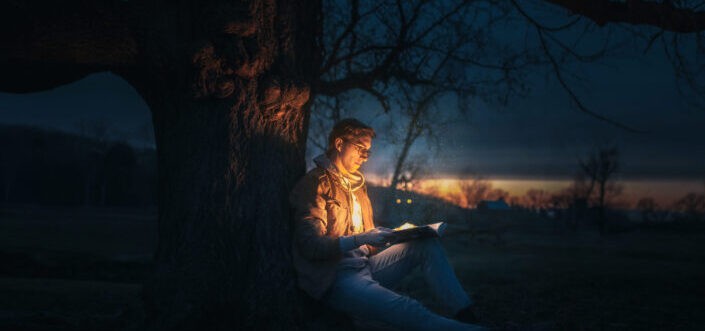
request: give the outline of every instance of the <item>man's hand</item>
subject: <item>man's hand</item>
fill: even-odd
[[[359,246],[360,245],[367,244],[373,246],[384,246],[393,240],[395,236],[392,229],[381,227],[376,228],[372,229],[354,236],[355,244]]]

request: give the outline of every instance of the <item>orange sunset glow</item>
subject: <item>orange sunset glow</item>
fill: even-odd
[[[692,180],[625,180],[617,182],[623,187],[622,193],[615,197],[615,201],[622,207],[633,208],[640,199],[648,197],[653,199],[659,206],[666,207],[672,206],[676,200],[691,192],[702,193],[705,189],[705,183]],[[573,181],[566,179],[550,179],[546,180],[536,179],[501,179],[486,179],[492,190],[498,190],[505,191],[509,196],[509,200],[514,199],[520,201],[529,190],[540,190],[550,194],[556,194],[570,186]],[[408,189],[415,192],[439,198],[463,207],[469,207],[464,197],[461,189],[462,185],[472,183],[473,179],[436,178],[419,180],[408,185]],[[372,184],[387,186],[389,181],[373,177],[369,180]]]

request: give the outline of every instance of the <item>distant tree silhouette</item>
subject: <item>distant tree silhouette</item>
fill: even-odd
[[[591,188],[594,187],[598,190],[595,193],[592,189],[588,190],[595,195],[594,199],[598,212],[598,216],[596,221],[600,234],[604,234],[607,220],[607,216],[606,212],[608,195],[614,196],[621,193],[621,187],[615,184],[615,175],[619,169],[619,152],[617,146],[603,146],[594,149],[585,160],[580,160],[579,165],[584,175],[589,179]]]
[[[705,216],[705,194],[690,192],[676,201],[674,204],[674,209],[685,214],[686,218],[690,220],[697,221],[702,220]]]
[[[3,189],[3,201],[15,203],[37,203],[56,205],[152,205],[155,201],[156,163],[152,151],[142,152],[140,163],[132,147],[124,143],[113,143],[107,152],[102,152],[102,146],[107,144],[94,139],[50,130],[21,126],[0,126],[0,184]]]
[[[469,208],[476,208],[481,201],[486,200],[495,201],[501,199],[508,201],[510,201],[509,192],[498,188],[494,188],[492,182],[477,175],[472,181],[464,181],[459,183],[461,195],[460,200],[460,205]]]
[[[480,177],[475,177],[472,181],[460,183],[460,189],[462,196],[464,199],[464,206],[467,208],[475,208],[480,201],[485,200],[492,190],[492,186],[491,182]]]
[[[513,208],[519,208],[523,207],[521,197],[513,195],[508,198],[507,203]]]
[[[553,208],[562,209],[569,209],[575,200],[575,199],[570,188],[560,190],[562,191],[558,192],[550,195],[550,203]]]
[[[651,222],[655,220],[655,213],[658,209],[658,205],[653,198],[649,197],[645,197],[638,200],[636,206],[637,210],[641,213],[642,222]]]
[[[545,210],[551,206],[551,194],[545,190],[539,189],[529,189],[524,196],[523,203],[526,207],[532,210],[536,211]]]

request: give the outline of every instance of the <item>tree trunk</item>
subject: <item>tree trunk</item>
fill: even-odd
[[[318,1],[297,2],[265,0],[242,4],[203,5],[194,13],[191,7],[176,15],[196,26],[197,31],[180,31],[178,27],[166,26],[167,32],[192,34],[174,41],[162,38],[169,33],[157,33],[159,40],[146,39],[144,48],[165,49],[164,58],[149,59],[155,63],[143,69],[120,72],[134,86],[150,106],[155,131],[158,171],[158,244],[155,256],[155,272],[143,288],[148,328],[159,330],[194,330],[206,327],[211,330],[266,330],[297,329],[304,323],[301,300],[290,256],[292,226],[290,222],[288,195],[295,182],[305,171],[305,150],[309,100],[318,65],[316,41],[320,10]],[[192,40],[185,48],[181,40]]]
[[[155,273],[143,286],[148,328],[164,330],[292,329],[301,324],[303,315],[290,257],[291,231],[287,194],[305,170],[304,156],[308,118],[308,101],[316,85],[320,58],[316,42],[321,30],[320,0],[292,1],[279,0],[146,2],[110,1],[87,2],[78,0],[56,4],[40,1],[30,1],[3,6],[0,36],[8,51],[0,53],[0,90],[15,92],[40,91],[75,81],[91,73],[109,70],[125,78],[140,93],[151,108],[157,146],[158,174],[158,246],[155,255]]]
[[[287,193],[304,169],[302,150],[304,116],[301,109],[296,109],[286,124],[296,129],[285,133],[277,122],[270,122],[263,116],[246,117],[247,109],[231,109],[225,101],[206,106],[173,93],[160,104],[150,103],[154,113],[158,152],[159,242],[155,258],[156,272],[145,286],[145,301],[150,324],[158,329],[193,329],[207,325],[216,327],[210,329],[265,328],[295,324],[297,294],[289,255],[290,231]]]

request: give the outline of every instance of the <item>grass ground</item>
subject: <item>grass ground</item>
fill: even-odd
[[[462,231],[467,225],[453,227],[442,241],[461,281],[476,302],[479,316],[485,325],[502,329],[536,330],[702,330],[705,326],[705,234],[701,232],[679,232],[635,231],[601,237],[588,228],[578,231],[556,231],[554,225],[541,221],[515,221],[510,224],[473,232]],[[153,213],[109,210],[34,210],[0,209],[0,330],[119,330],[129,328],[141,317],[140,280],[148,271],[148,258],[154,248],[156,233]],[[420,274],[414,273],[401,285],[401,289],[433,307],[439,306],[424,288]]]

